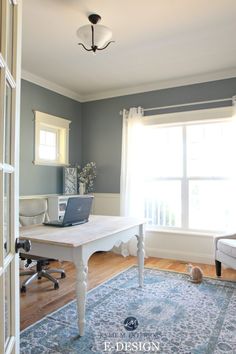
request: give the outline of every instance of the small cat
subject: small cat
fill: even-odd
[[[190,281],[194,283],[201,283],[203,279],[203,272],[200,267],[196,266],[191,265],[193,264],[188,264],[187,267],[187,272],[189,273],[190,277]]]

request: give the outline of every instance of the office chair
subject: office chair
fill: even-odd
[[[20,253],[20,257],[22,260],[26,260],[26,268],[29,267],[33,260],[36,262],[36,269],[29,270],[20,272],[20,275],[30,275],[21,285],[21,293],[26,292],[26,287],[35,279],[40,279],[43,277],[51,281],[54,285],[54,289],[59,289],[59,284],[58,280],[51,275],[51,273],[57,273],[61,274],[61,278],[65,278],[66,275],[63,269],[44,269],[49,263],[50,260],[47,258],[31,255],[33,254]],[[49,219],[47,212],[47,199],[21,199],[19,206],[19,218],[20,226],[26,226],[36,224],[41,224]]]

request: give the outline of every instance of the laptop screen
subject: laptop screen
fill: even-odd
[[[74,197],[68,198],[67,206],[66,209],[63,221],[63,224],[73,224],[78,223],[85,220],[87,221],[89,217],[91,210],[93,198],[93,196],[88,195],[90,196],[84,196]]]

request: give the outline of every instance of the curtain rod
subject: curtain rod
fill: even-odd
[[[176,108],[188,106],[197,105],[212,103],[222,102],[227,101],[234,101],[236,104],[236,96],[233,96],[233,97],[221,99],[212,100],[204,101],[195,102],[180,104],[173,105],[163,106],[156,107],[143,109],[143,111],[150,111],[163,109]],[[124,114],[123,113],[123,111],[120,111],[120,115]]]

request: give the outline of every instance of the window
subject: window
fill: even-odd
[[[68,120],[49,115],[41,112],[36,111],[35,114],[35,164],[50,165],[67,165],[69,162],[68,156],[69,154],[69,124],[72,123]]]
[[[187,230],[214,231],[224,231],[236,225],[235,208],[236,185],[235,172],[236,149],[235,138],[236,127],[233,120],[225,118],[224,116],[232,116],[225,108],[191,112],[183,112],[182,122],[167,124],[154,124],[152,119],[152,125],[144,125],[143,131],[144,161],[144,189],[145,213],[151,227],[172,228],[179,228]],[[214,112],[218,115],[220,109],[224,119],[213,120],[203,119],[208,116],[208,111],[214,116]],[[190,120],[199,112],[199,120],[193,121]],[[175,117],[181,117],[181,113],[177,113]],[[173,118],[174,114],[164,116]]]
[[[39,148],[39,158],[42,160],[47,160],[55,161],[57,156],[58,146],[58,130],[50,129],[46,130],[46,128],[44,129],[40,129]]]

